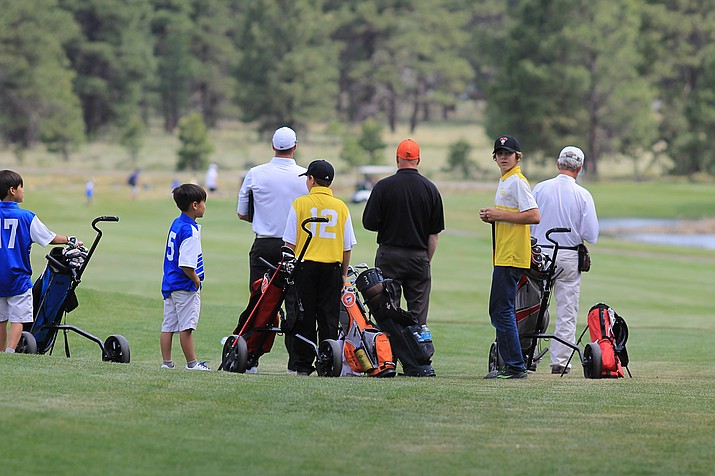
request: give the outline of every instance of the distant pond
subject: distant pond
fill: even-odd
[[[620,218],[616,219],[599,219],[600,233],[630,241],[685,247],[694,247],[715,250],[715,231],[712,221],[698,221],[667,219]]]

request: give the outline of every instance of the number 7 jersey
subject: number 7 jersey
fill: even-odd
[[[0,271],[0,297],[6,297],[18,295],[23,293],[32,287],[30,252],[33,241],[45,247],[54,239],[55,234],[46,227],[33,212],[21,209],[17,203],[2,201],[0,205]]]

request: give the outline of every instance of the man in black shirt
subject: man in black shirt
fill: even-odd
[[[381,180],[374,187],[364,209],[362,223],[366,230],[377,231],[378,248],[374,264],[380,268],[385,276],[393,279],[401,288],[407,303],[407,309],[427,333],[426,326],[431,285],[430,263],[437,247],[439,234],[444,228],[444,214],[441,196],[435,185],[419,173],[420,153],[418,144],[409,138],[399,144],[396,155],[397,171],[394,175]]]

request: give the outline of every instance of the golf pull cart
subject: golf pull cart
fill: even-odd
[[[323,217],[310,217],[301,222],[301,227],[307,234],[307,239],[296,259],[294,251],[287,247],[283,248],[281,261],[275,265],[262,259],[265,264],[273,270],[271,275],[267,274],[261,279],[252,284],[252,292],[247,308],[241,315],[233,334],[227,337],[223,345],[222,360],[219,370],[240,373],[245,373],[247,369],[257,365],[260,357],[271,350],[276,334],[286,332],[280,326],[280,309],[289,288],[294,285],[296,274],[296,265],[301,262],[313,237],[313,232],[307,227],[311,223],[326,223],[330,219]],[[318,345],[298,333],[293,335],[314,347],[317,359],[316,368],[318,375],[336,377],[340,375],[342,368],[342,350],[339,343],[332,339],[325,339]]]
[[[129,364],[130,358],[129,342],[122,336],[117,334],[109,336],[104,342],[97,337],[77,327],[62,322],[66,315],[79,305],[74,289],[80,284],[82,276],[102,237],[102,231],[96,224],[100,222],[119,222],[119,216],[101,216],[94,219],[91,224],[97,234],[89,249],[78,245],[76,240],[71,240],[66,247],[54,247],[46,257],[48,263],[43,273],[35,282],[33,288],[33,322],[25,324],[19,344],[16,351],[21,353],[38,354],[52,353],[55,344],[58,331],[63,331],[66,357],[70,357],[67,332],[72,331],[98,344],[102,352],[102,360]]]
[[[518,331],[526,368],[531,369],[536,368],[534,364],[544,356],[549,348],[539,349],[539,341],[545,339],[553,339],[570,348],[577,353],[582,364],[585,378],[599,378],[601,371],[601,350],[597,343],[588,343],[582,352],[577,344],[566,341],[555,335],[546,333],[549,323],[549,305],[551,293],[556,272],[556,259],[560,247],[558,242],[550,237],[555,233],[569,233],[571,228],[553,228],[546,232],[545,237],[553,246],[553,252],[550,256],[542,252],[541,247],[532,242],[532,267],[524,273],[517,287],[516,310],[515,309]],[[495,371],[502,367],[504,363],[495,340],[490,347],[489,358],[489,371]],[[566,373],[565,367],[560,376]]]

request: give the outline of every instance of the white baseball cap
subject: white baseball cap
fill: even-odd
[[[579,148],[574,146],[567,146],[562,149],[557,160],[558,163],[570,166],[570,167],[575,168],[582,166],[585,158],[583,151]]]
[[[288,127],[281,127],[275,131],[272,140],[273,147],[277,150],[281,150],[281,151],[290,149],[297,144],[297,139],[295,131]]]

